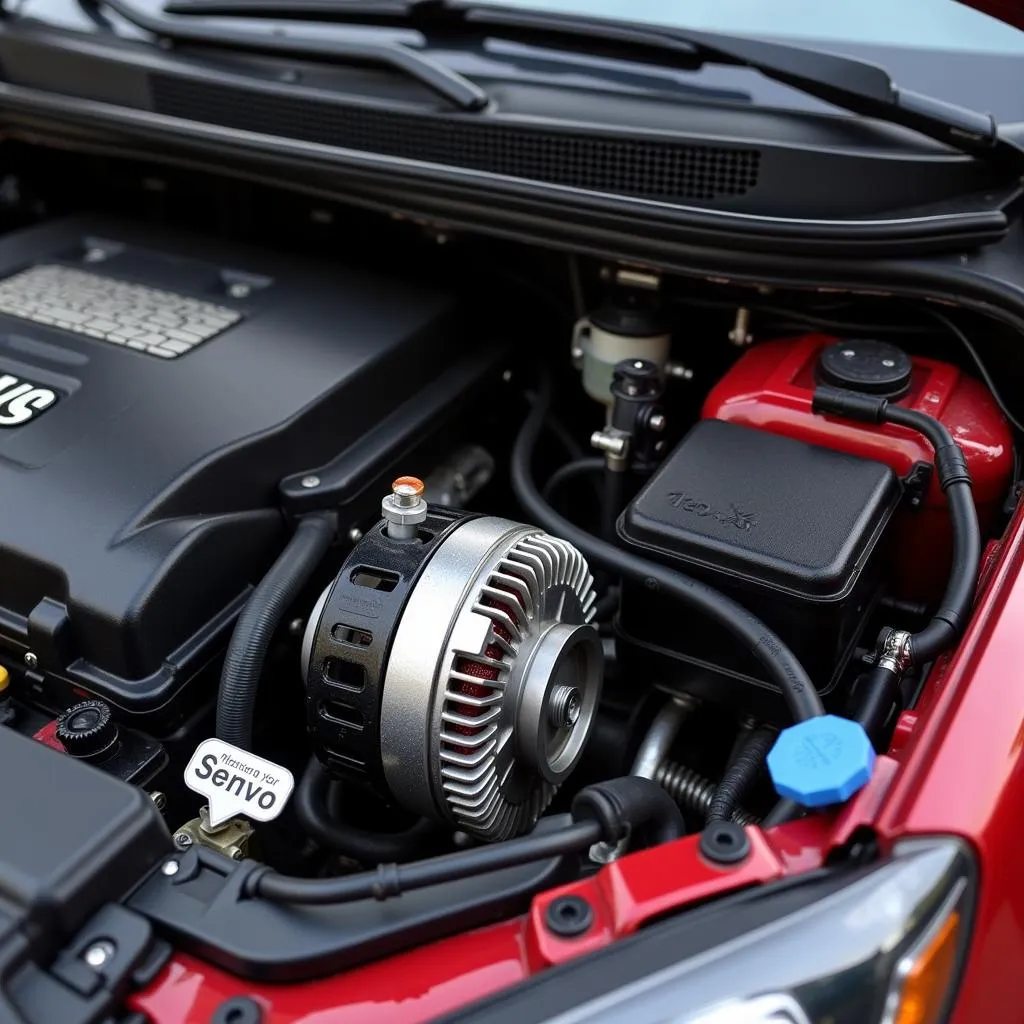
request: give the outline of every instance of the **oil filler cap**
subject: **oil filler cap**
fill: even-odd
[[[865,731],[858,722],[832,715],[826,715],[801,722],[782,731],[767,758],[768,769],[776,790],[780,796],[791,799],[805,807],[820,807],[840,803],[848,799],[869,781],[875,760],[875,752]]]
[[[913,366],[908,354],[892,344],[872,339],[846,339],[821,350],[815,375],[820,384],[891,399],[901,398],[909,391]]]

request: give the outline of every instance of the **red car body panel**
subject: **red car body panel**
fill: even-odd
[[[752,856],[732,869],[712,866],[700,857],[697,836],[628,856],[589,879],[538,896],[526,917],[455,937],[323,980],[294,986],[253,985],[186,956],[177,955],[149,989],[134,996],[133,1005],[160,1024],[206,1021],[218,1003],[234,995],[251,994],[265,1006],[269,1024],[330,1024],[370,1020],[381,1023],[426,1021],[510,986],[551,965],[588,953],[632,932],[650,919],[743,886],[809,870],[861,825],[871,824],[885,848],[903,837],[953,833],[971,842],[978,856],[980,885],[972,944],[954,1016],[956,1024],[1024,1021],[1024,973],[1013,966],[1024,958],[1024,860],[1017,842],[1024,842],[1024,526],[1024,506],[1018,510],[1002,544],[990,550],[975,616],[956,654],[933,671],[916,712],[905,715],[888,756],[879,758],[871,783],[837,815],[809,818],[766,832],[751,828]],[[594,928],[579,940],[557,940],[543,928],[544,907],[566,890],[585,893],[597,912]]]

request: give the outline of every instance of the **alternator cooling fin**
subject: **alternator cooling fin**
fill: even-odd
[[[499,558],[465,609],[490,621],[484,650],[477,652],[456,651],[444,684],[438,752],[443,802],[452,821],[467,832],[493,840],[507,839],[529,828],[549,804],[557,787],[539,776],[509,785],[516,768],[514,725],[508,685],[534,641],[551,626],[559,622],[588,623],[593,619],[595,599],[592,576],[582,555],[565,541],[542,534],[523,535]]]

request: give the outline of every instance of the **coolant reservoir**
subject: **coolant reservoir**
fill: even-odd
[[[991,393],[980,383],[949,364],[918,357],[911,358],[894,346],[868,339],[837,341],[834,337],[814,334],[757,345],[744,354],[707,396],[702,417],[733,422],[883,462],[906,481],[920,464],[932,465],[933,449],[920,434],[894,424],[871,425],[819,416],[812,411],[813,390],[820,383],[883,395],[895,403],[937,417],[960,444],[970,469],[981,529],[993,527],[1013,477],[1012,433]],[[951,553],[951,533],[944,494],[933,474],[916,507],[906,506],[894,524],[895,587],[900,597],[926,600],[935,597],[946,581]]]

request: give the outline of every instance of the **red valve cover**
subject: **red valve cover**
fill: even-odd
[[[816,363],[822,349],[837,342],[835,337],[815,334],[760,344],[745,353],[707,396],[702,416],[733,422],[883,462],[904,478],[918,462],[933,463],[933,449],[921,435],[900,426],[860,424],[817,415],[812,410]],[[897,404],[932,415],[945,424],[964,452],[972,477],[982,531],[990,528],[1006,496],[1013,470],[1011,431],[987,388],[949,364],[914,356],[910,390]],[[897,578],[894,582],[901,597],[926,600],[939,594],[947,576],[950,557],[950,527],[942,492],[934,476],[920,508],[903,510],[894,525]]]

